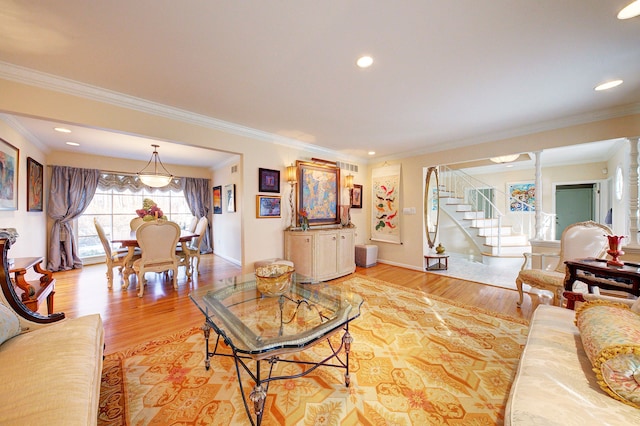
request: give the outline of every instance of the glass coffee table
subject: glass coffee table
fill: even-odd
[[[266,396],[270,381],[303,377],[322,365],[345,369],[345,385],[349,387],[349,352],[353,339],[349,332],[349,323],[360,315],[360,307],[363,302],[362,297],[343,288],[338,284],[310,284],[307,277],[293,274],[291,289],[281,296],[265,297],[257,290],[255,276],[250,274],[201,288],[191,293],[190,297],[205,316],[204,332],[206,349],[205,368],[210,369],[210,358],[214,356],[226,356],[234,359],[237,376],[245,408],[252,425],[261,423]],[[329,349],[328,356],[316,362],[286,359],[285,355],[300,352],[319,342],[327,342]],[[305,368],[301,373],[291,376],[273,375],[276,362],[297,363]],[[256,384],[249,395],[255,414],[255,423],[243,389],[241,373],[243,369]],[[217,335],[214,349],[210,352],[209,341],[212,328]],[[329,338],[342,330],[343,334],[340,343],[332,342]],[[221,339],[231,349],[231,353],[221,352]],[[264,378],[260,367],[268,362],[268,373]]]

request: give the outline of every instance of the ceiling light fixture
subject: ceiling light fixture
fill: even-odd
[[[625,7],[618,13],[617,18],[621,20],[629,19],[640,15],[640,0],[636,0],[629,4]]]
[[[507,163],[515,161],[519,156],[521,154],[514,154],[512,155],[507,155],[495,157],[490,158],[490,161],[501,164],[503,163]]]
[[[70,141],[66,142],[67,145],[72,146],[80,146],[80,144],[75,142],[71,142]]]
[[[376,152],[374,151],[370,151],[369,150],[368,155],[372,156],[376,154]]]
[[[618,86],[622,84],[624,80],[613,80],[601,84],[595,87],[594,90],[597,91],[601,91],[610,89]]]
[[[173,177],[166,169],[160,159],[157,149],[160,145],[152,144],[154,148],[151,158],[145,167],[139,172],[137,174],[142,183],[150,187],[158,188],[163,187],[169,184]],[[153,160],[154,166],[153,171],[145,171]],[[164,171],[164,173],[158,171],[158,162]]]
[[[366,68],[370,67],[373,63],[373,58],[369,56],[363,56],[359,58],[358,58],[356,62],[357,66],[361,68]]]
[[[65,133],[71,133],[71,130],[67,129],[68,128],[59,127],[55,127],[54,130],[58,132]]]

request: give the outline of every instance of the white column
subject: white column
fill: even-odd
[[[629,184],[629,246],[638,246],[638,209],[639,205],[638,200],[638,143],[639,137],[632,137],[628,139],[630,146]]]
[[[541,151],[536,151],[535,153],[535,240],[544,240],[543,229],[543,220],[542,216],[543,206],[542,200],[543,196],[542,179]]]

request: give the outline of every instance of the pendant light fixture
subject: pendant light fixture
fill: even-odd
[[[150,145],[154,148],[151,158],[145,167],[139,172],[137,174],[142,183],[150,187],[158,188],[163,187],[169,184],[173,177],[166,169],[160,159],[157,149],[160,145],[154,144]],[[145,171],[150,166],[153,161],[153,171]],[[158,172],[158,162],[163,170]]]

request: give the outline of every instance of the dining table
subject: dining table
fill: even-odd
[[[128,250],[124,260],[123,277],[123,282],[122,289],[127,289],[129,286],[129,276],[135,273],[133,267],[133,258],[136,250],[139,246],[136,236],[136,230],[132,230],[128,235],[120,235],[110,241],[114,244],[120,243],[122,247],[126,247]],[[187,279],[190,279],[192,274],[191,271],[191,259],[190,252],[187,246],[192,239],[196,238],[200,235],[187,230],[181,229],[180,237],[178,241],[181,246],[185,256],[186,270]]]

